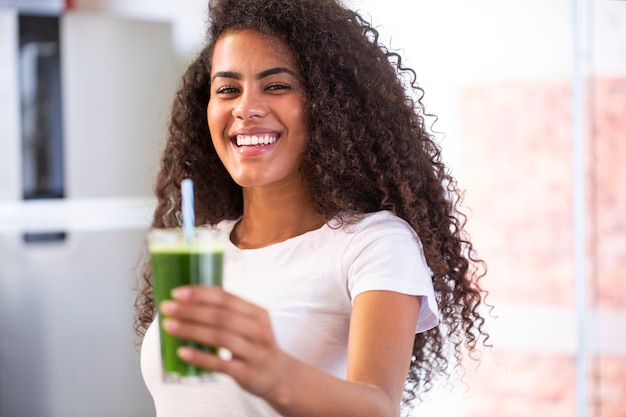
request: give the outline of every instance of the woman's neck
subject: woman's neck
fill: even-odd
[[[231,235],[232,242],[241,249],[250,249],[268,246],[319,228],[326,222],[324,216],[315,210],[313,199],[308,189],[304,187],[292,190],[244,189],[244,209],[242,218],[235,226]]]

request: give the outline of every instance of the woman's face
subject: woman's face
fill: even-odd
[[[301,184],[299,170],[308,134],[308,127],[304,96],[295,60],[289,48],[279,39],[266,36],[252,30],[240,30],[225,33],[217,40],[212,58],[210,96],[207,111],[208,123],[214,146],[222,162],[236,183],[244,187],[260,187],[290,184]]]

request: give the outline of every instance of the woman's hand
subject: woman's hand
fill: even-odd
[[[228,349],[232,354],[231,360],[187,347],[180,348],[179,353],[182,359],[199,367],[229,375],[244,389],[263,398],[282,415],[292,417],[311,416],[340,417],[360,417],[364,416],[389,417],[398,415],[402,389],[408,368],[420,302],[418,297],[383,291],[364,292],[355,298],[351,320],[347,380],[338,378],[290,356],[279,348],[274,337],[267,311],[217,287],[179,287],[173,292],[174,300],[161,303],[160,310],[167,317],[163,324],[166,331],[175,336],[207,345]]]
[[[183,360],[199,367],[229,375],[244,389],[256,395],[266,398],[277,396],[284,385],[291,358],[279,348],[274,337],[268,312],[263,309],[217,287],[193,286],[176,288],[172,294],[174,300],[161,303],[160,310],[166,317],[163,323],[165,331],[177,337],[220,348],[224,348],[232,353],[232,358],[227,359],[188,347],[180,348],[178,354]]]

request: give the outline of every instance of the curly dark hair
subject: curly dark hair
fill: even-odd
[[[219,159],[213,146],[207,123],[206,111],[210,92],[211,59],[216,40],[227,31],[249,29],[280,38],[290,46],[295,56],[306,97],[310,130],[301,170],[314,198],[317,211],[329,219],[341,213],[366,213],[388,209],[408,222],[420,236],[428,264],[432,271],[434,288],[440,309],[440,326],[415,336],[412,360],[403,399],[405,405],[432,387],[434,378],[447,372],[450,361],[461,367],[465,349],[476,354],[481,340],[486,344],[488,337],[480,308],[486,293],[478,283],[487,270],[484,262],[476,257],[472,243],[464,230],[466,217],[460,210],[463,194],[442,161],[440,148],[425,125],[425,108],[422,102],[423,90],[417,85],[415,71],[404,66],[400,55],[380,44],[378,31],[359,14],[342,6],[337,0],[209,0],[209,26],[206,45],[186,71],[174,100],[168,138],[155,186],[158,203],[151,223],[155,228],[179,226],[181,221],[180,181],[191,177],[195,182],[196,216],[198,224],[215,224],[225,219],[238,219],[243,213],[242,189],[232,179]],[[149,262],[145,262],[141,287],[137,300],[136,332],[141,337],[155,315]]]

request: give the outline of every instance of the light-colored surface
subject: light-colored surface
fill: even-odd
[[[13,9],[0,9],[0,61],[4,64],[0,65],[0,193],[0,202],[4,200],[16,200],[21,198],[19,178],[17,174],[21,172],[21,151],[19,139],[20,128],[18,66],[5,64],[3,63],[17,62],[18,57],[17,14]]]
[[[65,14],[61,20],[63,108],[64,112],[64,167],[67,200],[22,201],[21,164],[16,13],[7,9],[0,9],[0,88],[3,94],[0,103],[0,334],[0,416],[82,417],[87,416],[152,416],[154,412],[151,400],[141,377],[132,324],[136,283],[147,228],[154,208],[151,186],[165,134],[165,121],[178,74],[178,65],[172,45],[170,23],[75,11]],[[64,232],[65,239],[42,243],[26,243],[24,233],[42,234]]]
[[[134,344],[132,322],[134,294],[131,290],[143,242],[143,231],[69,232],[64,242],[34,245],[24,244],[21,233],[0,233],[0,393],[0,416],[82,417],[145,416],[153,415],[151,400],[139,372],[139,356]]]
[[[146,230],[150,223],[155,204],[154,199],[146,197],[133,197],[123,198],[62,199],[15,201],[0,203],[0,233],[43,232],[53,232],[61,230],[70,232],[78,231]]]
[[[66,173],[66,194],[68,198],[90,198],[94,197],[150,195],[164,138],[165,128],[177,77],[169,24],[159,22],[139,21],[85,12],[71,12],[64,17],[61,38],[63,49],[63,84]]]

